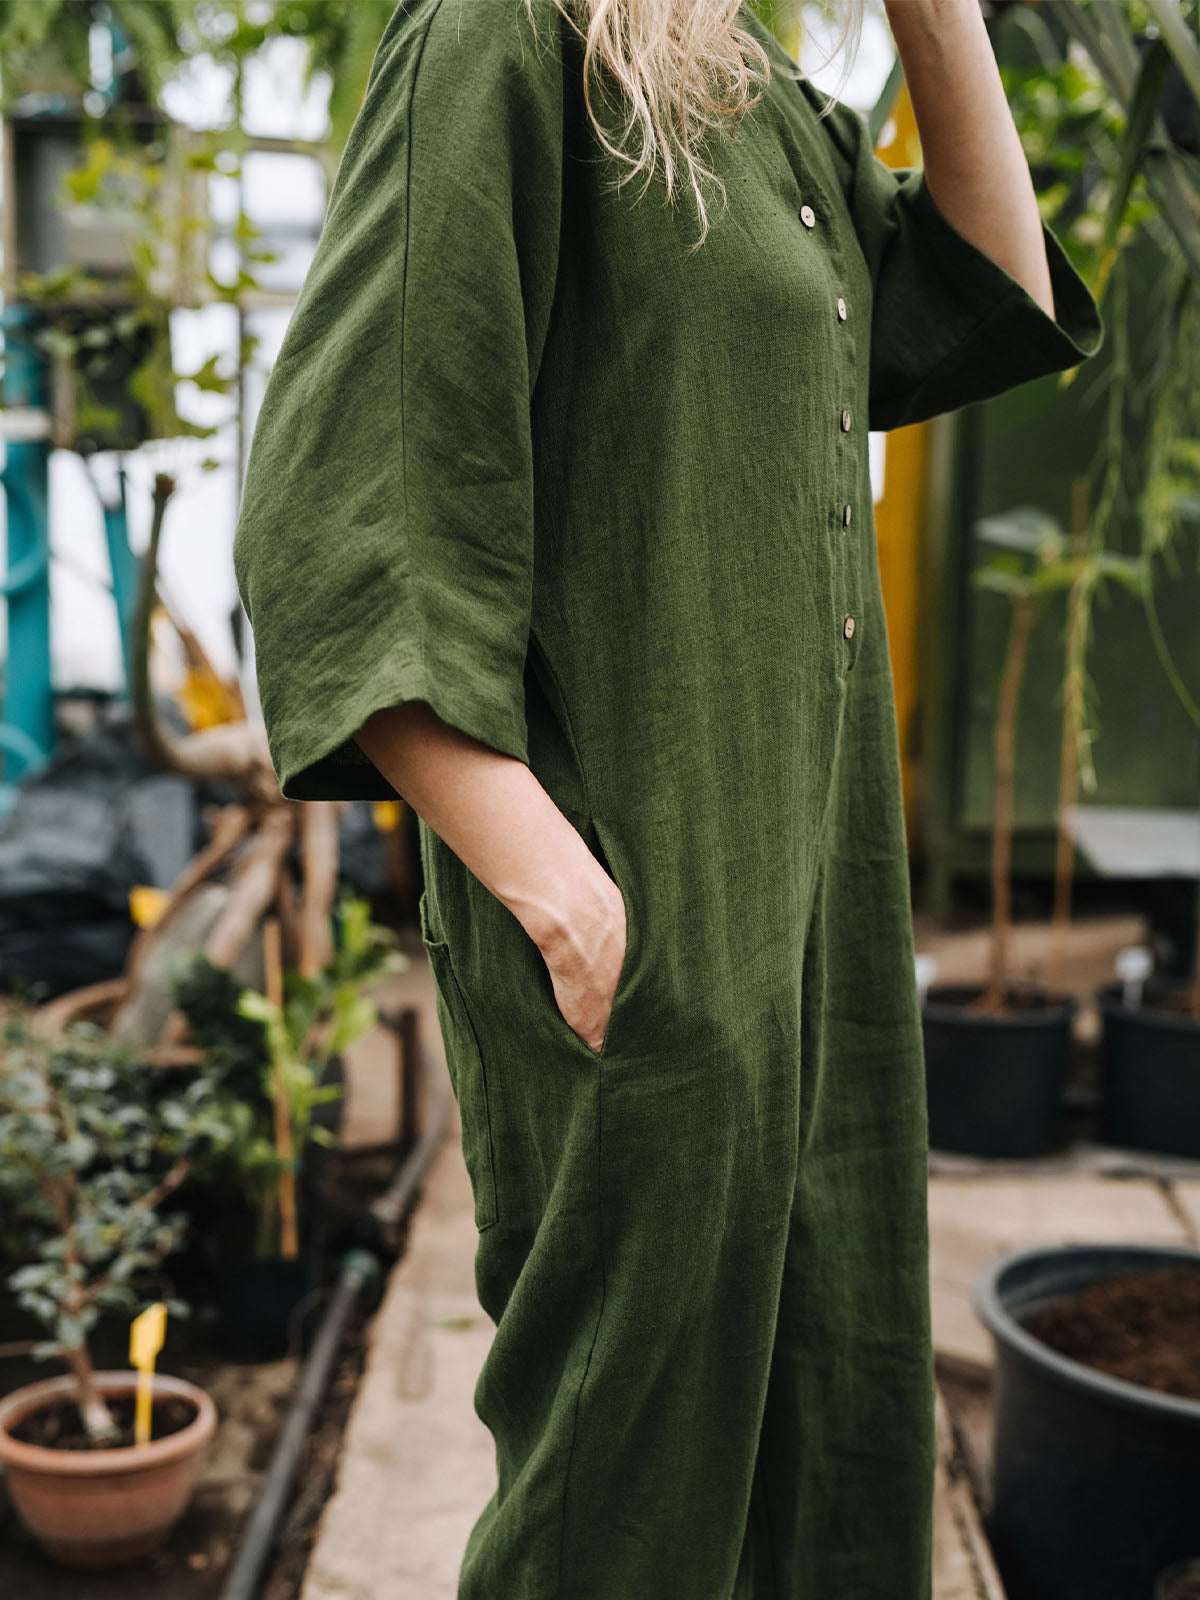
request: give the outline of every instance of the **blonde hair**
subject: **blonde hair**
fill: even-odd
[[[618,186],[643,173],[642,194],[660,168],[668,201],[675,201],[682,179],[694,194],[700,225],[699,247],[708,231],[709,213],[702,186],[711,182],[725,201],[724,184],[701,157],[700,146],[708,132],[730,130],[762,96],[753,86],[768,83],[773,63],[760,42],[737,22],[740,0],[551,0],[584,41],[584,91],[589,114],[603,148],[626,166]],[[596,111],[590,80],[602,68],[617,88],[623,123],[615,138]],[[862,34],[863,0],[834,0],[841,17],[841,32],[826,62],[851,39],[850,60]],[[533,23],[535,0],[524,0]],[[788,76],[807,77],[798,67]]]

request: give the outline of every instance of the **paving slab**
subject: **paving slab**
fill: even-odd
[[[1189,1235],[1189,1242],[1195,1246],[1200,1247],[1200,1179],[1192,1180],[1176,1180],[1171,1187],[1171,1193],[1179,1211],[1181,1220]]]
[[[1042,1176],[968,1177],[931,1176],[929,1187],[931,1305],[935,1348],[940,1358],[983,1373],[993,1365],[992,1341],[971,1305],[971,1287],[976,1274],[990,1259],[1011,1249],[1046,1243],[1104,1241],[1185,1244],[1190,1242],[1184,1222],[1159,1183],[1078,1173]]]
[[[372,1331],[370,1355],[346,1435],[336,1491],[326,1507],[301,1594],[307,1600],[453,1600],[460,1561],[470,1528],[495,1488],[493,1441],[472,1410],[473,1387],[495,1331],[476,1301],[473,1272],[476,1234],[470,1188],[456,1126],[431,1171],[410,1229],[406,1254],[392,1276]]]

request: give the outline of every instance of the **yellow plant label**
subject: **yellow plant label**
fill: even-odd
[[[135,1412],[135,1444],[149,1443],[151,1431],[153,1376],[156,1358],[164,1343],[167,1312],[165,1303],[157,1302],[151,1305],[132,1322],[130,1330],[130,1363],[138,1372]]]

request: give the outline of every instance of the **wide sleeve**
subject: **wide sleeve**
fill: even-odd
[[[532,29],[524,7],[501,0],[402,0],[377,48],[364,98],[334,179],[317,249],[264,394],[250,449],[233,553],[237,586],[253,630],[258,687],[271,757],[285,797],[296,799],[393,798],[396,792],[350,737],[374,710],[410,699],[424,699],[446,721],[504,753],[527,760],[523,674],[529,631],[533,557],[533,480],[529,406],[549,321],[557,267],[563,151],[562,37],[548,0]]]
[[[836,100],[825,119],[835,146],[855,229],[871,272],[873,296],[868,427],[878,431],[918,422],[974,401],[990,398],[1028,381],[1074,366],[1100,349],[1105,329],[1097,302],[1050,226],[1043,222],[1043,235],[1054,298],[1055,316],[1048,315],[1020,282],[954,228],[934,202],[920,167],[889,168],[873,150],[866,121],[857,111]]]

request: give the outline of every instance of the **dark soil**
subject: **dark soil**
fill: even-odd
[[[1004,990],[999,1005],[990,1000],[986,1006],[983,1002],[988,999],[988,990],[979,986],[935,985],[930,986],[927,998],[931,1006],[959,1009],[967,1016],[1001,1019],[1009,1015],[1025,1015],[1060,1010],[1064,1004],[1064,996],[1046,991],[1033,985],[1013,985]]]
[[[1143,994],[1142,1005],[1143,1009],[1185,1018],[1200,1025],[1200,1011],[1195,1004],[1196,996],[1191,989],[1159,989],[1148,986]]]
[[[1200,1600],[1200,1572],[1182,1574],[1168,1582],[1163,1591],[1162,1600]]]
[[[11,1431],[14,1438],[21,1442],[46,1448],[66,1450],[87,1450],[93,1448],[74,1401],[62,1401],[34,1412]],[[193,1403],[178,1396],[159,1400],[152,1405],[151,1440],[160,1439],[183,1430],[196,1418],[197,1410]],[[134,1445],[135,1398],[131,1395],[110,1400],[106,1404],[121,1432],[119,1440],[109,1442],[108,1449]]]
[[[1183,1264],[1108,1279],[1055,1302],[1023,1321],[1029,1332],[1060,1353],[1108,1375],[1184,1399],[1200,1401],[1200,1267]]]

